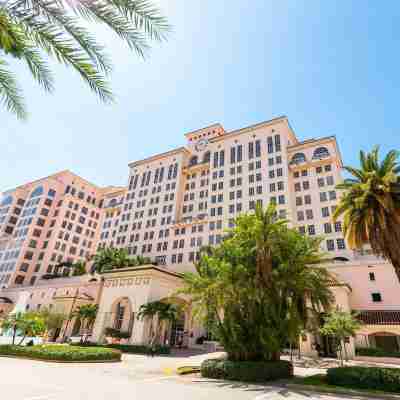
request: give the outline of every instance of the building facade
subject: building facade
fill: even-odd
[[[347,250],[343,236],[341,223],[332,224],[331,216],[336,206],[339,195],[334,186],[342,180],[340,173],[342,163],[335,137],[329,137],[301,142],[297,139],[286,118],[282,117],[228,133],[218,124],[186,134],[186,146],[129,164],[130,171],[127,191],[119,210],[118,229],[113,240],[114,246],[127,248],[130,254],[148,256],[166,267],[178,272],[190,270],[202,246],[218,244],[222,239],[225,230],[233,225],[234,218],[241,213],[254,210],[257,204],[276,203],[279,216],[287,219],[302,232],[311,235],[323,234],[326,238],[322,248],[337,257],[350,260],[353,254]],[[99,246],[107,246],[110,242],[106,240],[111,222],[103,224]]]
[[[357,311],[364,325],[355,339],[349,339],[353,354],[355,346],[377,345],[395,350],[400,350],[400,284],[390,264],[371,255],[367,250],[356,252],[348,249],[343,236],[341,220],[332,223],[332,216],[341,194],[334,187],[341,182],[342,160],[336,139],[332,136],[299,141],[285,116],[229,132],[217,124],[185,134],[186,146],[130,163],[128,182],[125,188],[98,188],[69,172],[63,172],[5,193],[0,204],[0,285],[10,287],[0,292],[0,313],[14,309],[20,298],[25,298],[25,309],[34,309],[38,307],[31,296],[36,290],[53,292],[55,282],[44,282],[36,277],[53,271],[55,265],[65,260],[87,259],[99,248],[108,247],[125,248],[131,256],[148,256],[156,265],[106,273],[102,279],[92,283],[92,302],[99,303],[99,313],[94,327],[93,338],[103,341],[105,328],[115,327],[129,331],[131,343],[147,343],[149,326],[135,319],[141,305],[154,300],[173,299],[181,303],[188,300],[174,295],[181,282],[179,272],[192,271],[201,247],[220,243],[227,228],[234,226],[234,219],[241,213],[253,211],[257,205],[276,204],[277,214],[304,235],[323,235],[322,249],[333,261],[328,267],[340,283],[332,287],[337,306],[344,310]],[[190,308],[184,318],[165,337],[172,344],[184,336],[189,346],[205,331],[191,323]],[[319,343],[329,356],[330,345],[317,335],[310,333],[303,336],[299,342],[304,352],[312,354]],[[71,278],[62,278],[58,284],[68,286]],[[48,296],[50,305],[54,296]]]
[[[42,275],[58,273],[68,275],[71,271],[68,264],[78,261],[87,261],[95,253],[98,243],[103,216],[102,207],[104,200],[109,194],[120,189],[115,187],[101,188],[68,171],[61,172],[26,184],[5,192],[0,199],[0,287],[19,286],[33,286]]]

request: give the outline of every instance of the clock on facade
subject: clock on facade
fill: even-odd
[[[205,150],[208,144],[208,140],[203,138],[204,139],[200,139],[196,142],[195,147],[196,151],[201,151]]]

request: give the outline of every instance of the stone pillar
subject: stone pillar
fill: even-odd
[[[304,355],[310,357],[318,357],[318,353],[314,348],[313,346],[314,342],[314,335],[308,332],[301,335],[300,334],[299,343],[301,355]]]

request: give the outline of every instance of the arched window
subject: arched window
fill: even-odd
[[[196,165],[198,162],[198,157],[196,156],[192,156],[194,157],[191,157],[189,164],[191,166]]]
[[[35,188],[32,192],[30,196],[30,198],[37,197],[41,196],[44,192],[44,190],[42,186],[38,186],[40,187]]]
[[[3,199],[1,201],[0,206],[5,206],[11,204],[13,200],[13,198],[10,194],[9,196],[7,196]]]
[[[298,164],[306,162],[306,158],[304,153],[295,153],[292,158],[290,164]]]
[[[208,151],[204,154],[203,158],[203,162],[206,163],[210,162],[210,151]]]
[[[320,147],[316,149],[313,154],[313,159],[320,159],[325,158],[330,156],[328,149],[325,147]]]
[[[117,201],[118,200],[114,198],[110,200],[109,205],[111,207],[115,205],[116,205]]]

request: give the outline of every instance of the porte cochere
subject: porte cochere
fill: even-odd
[[[118,269],[105,273],[98,313],[93,331],[92,340],[104,343],[106,329],[110,328],[129,333],[129,338],[125,341],[130,344],[149,344],[152,336],[151,320],[147,319],[142,320],[137,317],[141,306],[151,302],[158,301],[170,302],[179,305],[182,312],[180,317],[166,330],[161,333],[162,344],[176,345],[190,347],[195,343],[195,339],[202,334],[202,329],[192,320],[190,305],[187,299],[176,293],[182,286],[182,278],[179,274],[154,266]]]

